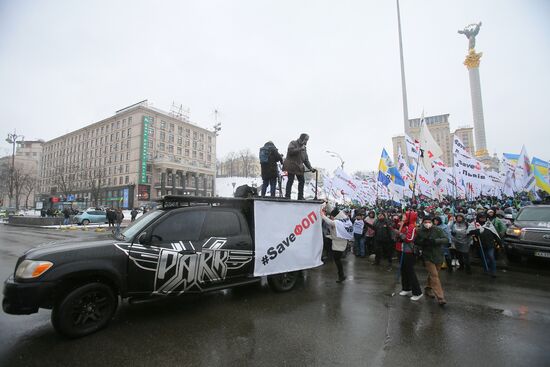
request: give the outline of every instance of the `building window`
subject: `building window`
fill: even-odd
[[[159,149],[162,151],[166,150],[165,149],[165,145],[164,143],[160,143],[159,145]]]
[[[128,124],[129,126],[132,122],[132,116],[128,117]]]
[[[174,125],[175,124],[171,123],[169,125],[169,132],[174,132]]]
[[[165,141],[166,135],[165,137],[165,132],[161,131],[160,136],[161,141]]]
[[[193,150],[192,155],[193,158],[196,158],[197,156],[197,151]]]
[[[178,135],[182,135],[183,133],[183,128],[182,126],[178,126]]]
[[[177,147],[177,154],[180,155],[182,154],[182,148],[181,147]]]
[[[122,129],[121,138],[125,138],[125,132],[127,131],[123,130]]]
[[[189,149],[185,149],[185,156],[189,157]]]
[[[161,120],[160,124],[160,128],[163,130],[167,129],[166,128],[166,122],[162,120]]]
[[[173,153],[174,151],[174,147],[173,145],[169,145],[168,147],[168,151],[169,153]]]
[[[122,185],[123,183],[123,178],[121,175],[119,178],[119,185]]]
[[[131,135],[131,128],[128,128],[127,131],[127,136],[130,137]]]
[[[188,128],[186,128],[185,132],[186,130],[186,137],[189,138],[190,136],[190,129]]]

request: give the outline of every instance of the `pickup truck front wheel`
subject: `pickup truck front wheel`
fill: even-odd
[[[110,287],[101,283],[88,283],[73,290],[67,294],[54,306],[51,317],[52,324],[59,333],[70,338],[75,338],[84,336],[95,332],[106,326],[113,316],[118,304],[118,299]]]
[[[273,290],[277,292],[284,292],[289,291],[294,288],[298,278],[298,272],[288,272],[290,273],[285,273],[273,275],[268,277],[268,283]]]

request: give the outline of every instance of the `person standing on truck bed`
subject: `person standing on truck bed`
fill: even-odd
[[[261,167],[261,175],[263,182],[261,190],[261,196],[264,197],[266,193],[267,187],[270,186],[270,191],[271,197],[275,197],[276,189],[277,179],[279,175],[277,164],[278,162],[283,163],[282,157],[278,150],[272,141],[268,141],[260,150],[259,156]]]
[[[286,187],[285,196],[287,199],[291,199],[291,191],[295,176],[298,178],[298,200],[305,200],[303,195],[305,182],[304,175],[304,166],[312,172],[317,172],[312,167],[309,161],[306,146],[309,139],[309,134],[302,133],[298,139],[290,142],[287,150],[287,154],[283,164],[283,170],[288,173],[288,179]]]

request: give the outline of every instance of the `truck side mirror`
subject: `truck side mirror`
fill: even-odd
[[[150,244],[150,240],[149,236],[147,232],[143,232],[138,236],[137,241],[138,243],[144,245],[148,245]]]

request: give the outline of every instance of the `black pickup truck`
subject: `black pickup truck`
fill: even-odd
[[[531,205],[522,208],[515,219],[513,225],[509,227],[503,240],[504,245],[508,259],[513,262],[521,261],[522,257],[534,257],[550,259],[550,205]]]
[[[262,277],[254,276],[254,199],[212,198],[180,196],[167,196],[161,202],[161,207],[142,216],[119,234],[111,238],[76,243],[72,240],[33,248],[18,259],[14,274],[5,281],[2,305],[4,311],[9,314],[29,314],[38,312],[39,308],[52,309],[51,320],[55,330],[68,337],[80,337],[94,332],[106,326],[114,314],[122,298],[132,301],[194,292],[198,293],[258,282],[264,278],[275,291],[288,291],[293,288],[299,275],[299,271],[290,272]],[[282,199],[272,199],[277,202],[302,205],[298,202]]]

